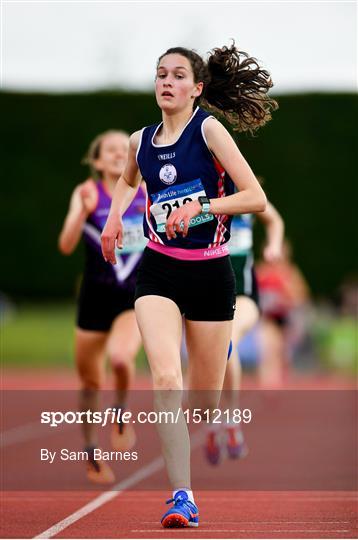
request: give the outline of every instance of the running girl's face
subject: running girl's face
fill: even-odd
[[[203,82],[195,83],[192,68],[189,60],[185,57],[179,54],[168,54],[161,59],[157,69],[155,89],[157,102],[159,106],[163,111],[170,112],[180,111],[193,104],[195,98],[201,94],[203,87]]]
[[[103,178],[118,178],[122,173],[126,164],[129,146],[129,139],[126,135],[118,133],[112,133],[105,136],[102,140],[100,146],[99,157],[94,162],[94,166],[96,170],[101,171]]]

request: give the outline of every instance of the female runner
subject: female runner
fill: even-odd
[[[162,122],[134,133],[131,138],[127,165],[116,187],[109,216],[102,234],[102,249],[105,260],[115,265],[115,242],[119,248],[124,246],[122,216],[137,187],[138,169],[146,183],[148,195],[144,224],[145,235],[149,239],[138,274],[135,307],[137,319],[152,373],[157,407],[167,410],[179,407],[183,383],[180,354],[182,321],[184,315],[191,385],[195,391],[206,390],[200,407],[211,410],[217,406],[224,378],[235,307],[235,281],[226,244],[230,236],[231,215],[264,211],[266,204],[265,194],[229,133],[219,121],[198,106],[201,100],[213,110],[223,114],[240,130],[252,130],[265,124],[276,104],[266,95],[272,83],[268,72],[260,68],[256,60],[232,46],[214,50],[206,63],[196,52],[180,47],[168,49],[158,60],[155,87],[156,99],[162,113]],[[158,425],[166,467],[173,489],[172,506],[164,515],[161,522],[164,527],[198,526],[199,516],[190,484],[190,441],[185,419],[181,413],[174,430],[163,424]]]
[[[81,383],[81,410],[98,410],[98,391],[102,385],[104,374],[104,358],[108,355],[115,376],[116,396],[115,406],[123,411],[126,405],[127,393],[133,379],[135,358],[141,343],[140,335],[137,325],[134,310],[135,280],[145,241],[142,231],[142,217],[145,206],[145,194],[140,188],[124,218],[126,225],[126,251],[119,256],[117,267],[111,267],[104,262],[101,253],[100,236],[110,208],[113,191],[118,177],[122,174],[128,155],[129,138],[126,133],[112,130],[98,135],[91,144],[86,160],[90,167],[93,178],[77,186],[72,195],[69,209],[59,239],[59,250],[66,255],[73,253],[82,235],[85,243],[86,259],[78,304],[77,324],[75,332],[75,352],[76,364]],[[109,483],[114,481],[114,474],[105,461],[94,459],[94,450],[98,445],[97,429],[94,424],[84,423],[85,450],[88,454],[87,473],[89,480],[98,483]],[[135,444],[135,435],[132,425],[119,423],[113,427],[111,438],[113,450],[128,450]]]

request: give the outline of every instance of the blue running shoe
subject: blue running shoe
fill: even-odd
[[[161,521],[162,526],[165,528],[199,527],[199,514],[197,506],[189,500],[186,491],[181,490],[176,493],[175,497],[166,501],[167,504],[174,503],[172,507],[165,513]]]

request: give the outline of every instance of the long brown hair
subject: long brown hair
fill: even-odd
[[[256,58],[251,57],[245,52],[238,50],[233,41],[232,46],[212,49],[206,63],[196,51],[180,47],[170,48],[159,58],[158,64],[163,57],[169,54],[180,54],[189,60],[192,68],[195,83],[204,82],[203,94],[194,100],[194,106],[201,104],[205,107],[224,116],[235,130],[252,132],[267,123],[271,118],[271,112],[279,107],[277,102],[268,96],[268,91],[274,85],[268,71],[260,67]]]

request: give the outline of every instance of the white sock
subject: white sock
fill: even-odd
[[[190,490],[186,488],[180,488],[173,491],[173,498],[175,498],[175,495],[180,491],[185,491],[187,494],[189,501],[195,504],[194,498],[192,490]]]

